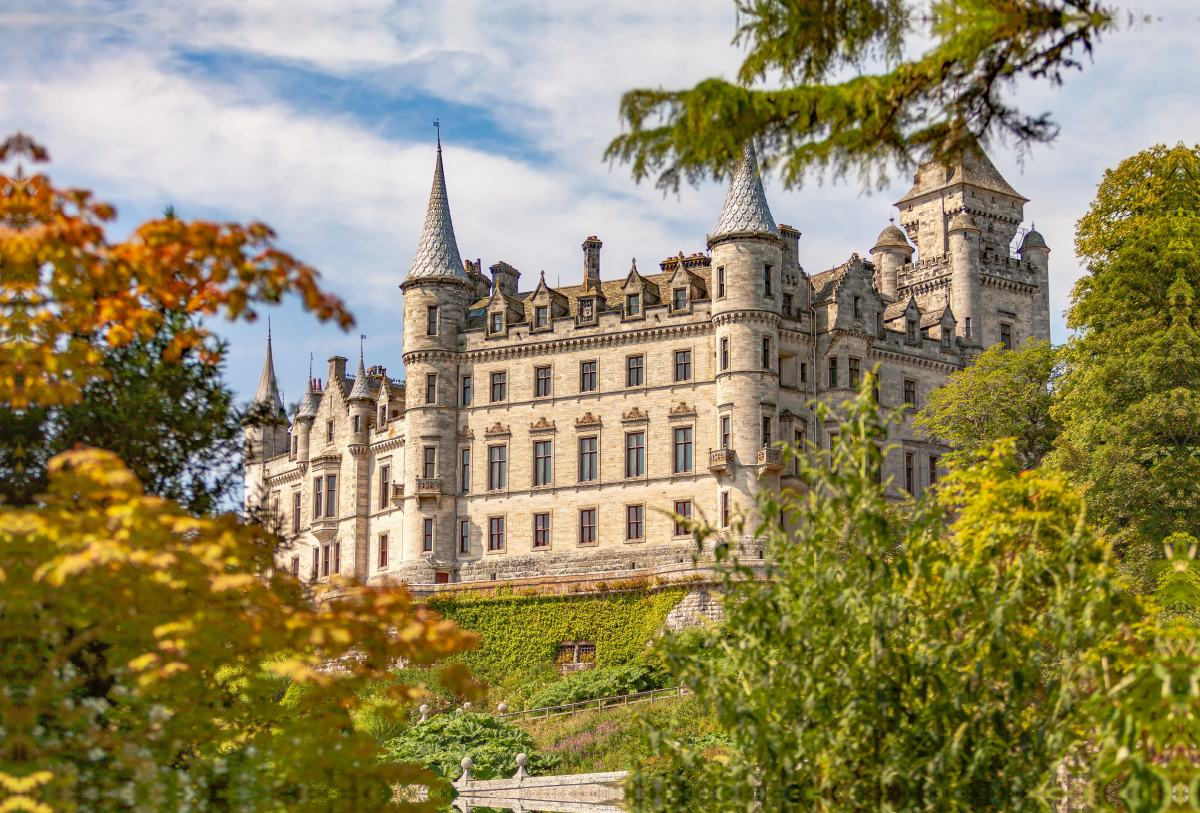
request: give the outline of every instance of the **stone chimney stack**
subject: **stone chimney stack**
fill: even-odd
[[[328,359],[329,369],[329,382],[332,383],[336,382],[340,384],[345,378],[346,363],[347,358],[339,356],[333,356]]]
[[[494,288],[504,294],[515,296],[518,291],[518,283],[520,272],[505,262],[501,261],[491,266]]]
[[[586,288],[598,287],[600,283],[600,251],[603,243],[595,236],[589,236],[582,245],[585,257],[585,263],[584,284]]]

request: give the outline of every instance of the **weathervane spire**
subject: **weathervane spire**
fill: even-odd
[[[437,136],[437,147],[439,154],[441,150],[440,137],[440,119],[435,119],[433,123],[434,124]]]

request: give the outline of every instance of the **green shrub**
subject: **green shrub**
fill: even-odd
[[[528,755],[527,771],[538,775],[553,769],[561,758],[537,754],[533,738],[521,728],[498,720],[489,714],[479,712],[436,716],[424,723],[416,723],[400,736],[385,742],[383,746],[389,760],[420,763],[451,782],[462,775],[461,762],[466,756],[472,758],[471,776],[478,779],[488,779],[512,776],[517,770],[515,758],[519,752]]]
[[[541,708],[645,691],[662,687],[664,682],[661,676],[648,666],[632,665],[602,668],[577,672],[556,683],[551,684],[533,695],[528,702],[528,708]]]

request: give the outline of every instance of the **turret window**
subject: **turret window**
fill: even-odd
[[[352,422],[353,432],[357,434],[360,432],[360,416],[355,414],[352,418]]]
[[[722,371],[725,371],[729,369],[730,360],[729,349],[729,342],[728,338],[722,338],[720,341],[720,366]]]
[[[433,518],[425,518],[423,524],[423,552],[433,552],[434,532],[435,522]]]
[[[771,341],[769,337],[762,337],[762,366],[764,370],[772,370],[771,357]]]
[[[322,496],[323,478],[318,477],[314,479],[313,502],[313,519],[319,519],[322,515]]]
[[[426,379],[425,404],[436,404],[437,400],[437,374],[427,374]]]
[[[772,441],[772,418],[769,416],[762,416],[762,445],[764,448],[769,447]]]
[[[768,265],[764,265],[764,296],[767,298],[773,298],[772,275],[772,266]]]
[[[718,299],[723,299],[726,295],[726,273],[725,268],[722,266],[717,268],[717,295]]]
[[[1012,336],[1012,327],[1010,324],[1001,322],[1000,325],[1000,342],[1006,350],[1011,350],[1013,347]]]
[[[433,479],[436,475],[436,447],[432,446],[426,446],[423,450],[423,478],[428,479]]]
[[[731,440],[731,420],[729,416],[722,416],[720,420],[721,444],[721,448],[726,450],[730,448]]]
[[[964,336],[971,339],[972,333],[971,317],[968,316],[964,318]]]
[[[292,441],[292,454],[294,458],[298,453],[298,436],[293,436]]]
[[[438,332],[438,308],[435,306],[431,306],[427,308],[427,335],[432,336],[436,336]]]
[[[461,406],[470,406],[472,402],[472,377],[468,375],[462,377]]]
[[[301,493],[297,490],[293,495],[293,533],[299,534],[301,526]]]
[[[325,516],[331,518],[336,515],[337,501],[337,496],[336,485],[337,479],[335,475],[328,475],[325,477],[326,485],[326,495]]]

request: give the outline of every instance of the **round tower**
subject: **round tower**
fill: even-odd
[[[871,250],[872,259],[877,269],[880,293],[894,301],[896,301],[899,270],[912,260],[913,248],[901,230],[892,221],[880,234],[875,245]]]
[[[1036,296],[1031,322],[1031,336],[1049,341],[1050,335],[1049,289],[1048,258],[1050,251],[1042,235],[1034,229],[1025,235],[1020,251],[1022,260],[1028,262],[1038,270],[1039,291]]]
[[[272,339],[269,327],[265,360],[259,384],[245,421],[244,505],[247,510],[265,508],[266,492],[265,488],[266,462],[275,457],[288,453],[290,440],[289,423],[279,390],[273,365]]]
[[[949,249],[952,273],[951,308],[957,320],[957,327],[960,344],[980,346],[982,338],[982,325],[978,322],[979,282],[979,241],[980,231],[967,211],[961,211],[949,222]]]
[[[455,494],[460,490],[456,475],[459,333],[466,328],[467,312],[475,291],[461,259],[450,216],[441,148],[439,143],[430,201],[421,237],[410,271],[400,287],[404,294],[403,360],[406,368],[405,438],[404,469],[405,503],[402,560],[398,577],[414,583],[433,583],[439,574],[448,579],[455,557]]]
[[[296,460],[302,471],[306,468],[309,461],[311,432],[319,404],[319,399],[313,387],[313,381],[310,368],[308,380],[304,397],[297,411],[295,423],[296,439]]]
[[[777,488],[780,468],[775,466],[778,450],[762,450],[779,438],[777,406],[779,389],[779,335],[782,307],[782,271],[785,246],[766,201],[754,148],[749,142],[744,148],[742,161],[730,183],[722,213],[714,231],[708,235],[713,284],[710,290],[716,342],[716,403],[727,406],[718,415],[717,449],[727,445],[734,457],[727,462],[717,499],[717,515],[722,521],[727,498],[730,512],[753,510],[755,493],[765,486]],[[768,476],[764,482],[759,479],[760,472]]]

